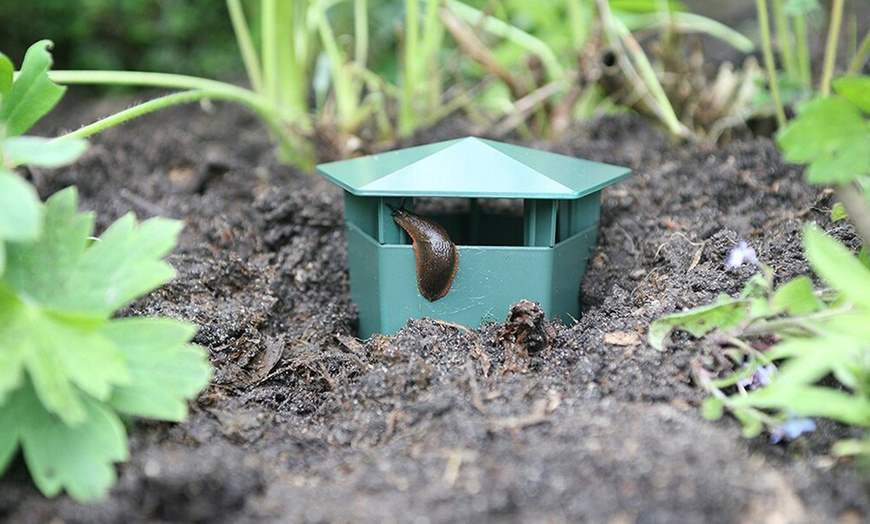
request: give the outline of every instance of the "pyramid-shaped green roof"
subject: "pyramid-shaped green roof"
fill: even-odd
[[[575,199],[594,192],[628,176],[631,171],[626,168],[474,137],[468,137],[398,150],[359,158],[321,164],[316,167],[321,175],[353,194],[361,196],[409,196],[564,199]]]

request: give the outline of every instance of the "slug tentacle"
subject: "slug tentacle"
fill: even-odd
[[[458,251],[445,229],[439,224],[430,219],[423,217],[405,209],[403,204],[402,208],[387,203],[392,212],[393,219],[412,238],[412,246],[415,253],[418,288],[423,297],[430,301],[435,301],[446,296],[453,282],[459,263]]]

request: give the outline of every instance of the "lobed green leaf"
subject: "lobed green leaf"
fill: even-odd
[[[72,301],[89,284],[75,280],[75,272],[83,256],[93,228],[94,217],[91,213],[76,213],[77,193],[73,187],[56,193],[44,204],[44,222],[43,233],[37,241],[24,244],[9,244],[7,251],[8,266],[4,278],[10,290],[30,303],[37,304],[48,309],[60,310],[63,301]]]
[[[735,299],[722,295],[715,303],[697,308],[688,311],[675,313],[658,318],[650,325],[648,333],[648,341],[655,349],[663,350],[666,337],[675,329],[681,329],[688,332],[696,337],[701,337],[715,329],[726,329],[736,326],[747,318],[752,300]]]
[[[870,76],[843,76],[833,80],[832,85],[835,92],[859,108],[865,113],[870,113]]]
[[[4,241],[31,241],[36,239],[41,232],[43,219],[41,205],[38,196],[32,186],[16,175],[7,172],[0,168],[0,209],[4,210],[0,216],[0,276],[4,275],[6,263],[6,251]]]
[[[9,344],[4,343],[0,355],[0,407],[4,403],[7,394],[20,386],[24,378],[24,360],[21,352],[12,350]],[[0,338],[8,336],[8,312],[19,306],[15,297],[3,287],[0,281]]]
[[[77,198],[74,188],[55,193],[45,204],[45,233],[39,241],[10,249],[8,257],[16,263],[10,265],[6,279],[14,291],[45,308],[66,315],[95,318],[107,318],[119,308],[165,283],[174,276],[174,270],[161,258],[171,251],[175,244],[182,225],[179,221],[154,218],[137,225],[132,214],[123,217],[110,226],[97,242],[92,242],[93,215],[76,213]]]
[[[787,161],[798,164],[808,164],[807,173],[808,182],[822,185],[846,183],[870,172],[870,123],[864,117],[860,109],[847,99],[834,97],[811,99],[798,109],[798,117],[778,133],[777,141]]]
[[[48,50],[52,44],[50,40],[41,40],[30,47],[25,55],[18,78],[12,85],[0,108],[0,123],[6,123],[6,135],[11,136],[17,136],[23,134],[55,106],[65,92],[65,88],[56,84],[50,80],[47,73],[53,61]]]
[[[841,244],[827,235],[815,225],[806,225],[804,229],[803,236],[807,259],[816,273],[830,285],[841,293],[845,298],[866,310],[870,312],[870,271],[846,248]]]
[[[862,427],[870,427],[870,399],[865,396],[858,396],[830,388],[813,386],[805,386],[778,384],[755,390],[744,396],[738,395],[731,397],[731,402],[736,406],[751,406],[768,409],[777,409],[788,412],[796,416],[814,416],[825,417],[846,424]]]
[[[128,459],[126,433],[120,419],[103,404],[83,397],[84,422],[72,428],[44,409],[34,389],[28,383],[13,394],[8,402],[0,407],[0,468],[0,475],[6,469],[16,449],[20,446],[29,470],[36,485],[45,496],[53,497],[65,489],[72,497],[81,502],[89,502],[104,496],[115,481],[116,475],[113,463]]]
[[[57,317],[36,307],[10,299],[5,299],[0,312],[0,338],[3,342],[5,358],[16,373],[5,380],[0,373],[0,386],[16,385],[21,379],[21,366],[26,370],[35,391],[45,409],[54,414],[67,425],[73,426],[83,423],[87,417],[82,398],[89,396],[99,400],[107,400],[113,386],[129,383],[129,375],[124,354],[120,352],[112,341],[98,331],[99,325],[92,322],[72,321]]]
[[[0,147],[2,147],[2,156],[5,161],[15,165],[26,164],[32,166],[48,168],[54,168],[70,164],[79,158],[88,149],[88,143],[84,139],[66,138],[61,140],[30,136],[16,136],[0,141]]]
[[[771,314],[787,313],[791,315],[801,315],[821,310],[825,306],[822,302],[815,294],[812,282],[807,276],[800,276],[784,284],[778,288],[771,298]]]
[[[108,402],[118,411],[135,416],[176,421],[183,420],[187,415],[187,400],[195,395],[209,384],[211,377],[211,369],[204,350],[197,346],[187,345],[195,332],[195,327],[189,324],[169,319],[128,318],[115,321],[106,326],[104,332],[121,350],[128,359],[132,379],[129,384],[116,388]]]

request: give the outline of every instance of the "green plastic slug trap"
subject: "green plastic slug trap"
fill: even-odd
[[[473,137],[468,137],[342,161],[320,164],[317,172],[345,190],[345,217],[347,226],[351,296],[359,310],[359,337],[368,337],[375,333],[393,334],[412,318],[428,317],[475,327],[483,320],[502,320],[511,304],[523,299],[537,301],[549,317],[562,317],[565,322],[579,315],[579,292],[581,279],[595,244],[600,211],[600,190],[630,175],[630,169]],[[450,252],[454,244],[459,264]]]

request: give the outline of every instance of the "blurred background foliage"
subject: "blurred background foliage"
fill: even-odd
[[[308,136],[313,128],[367,142],[405,136],[459,110],[495,136],[515,132],[527,137],[557,137],[571,122],[610,112],[634,110],[661,122],[673,135],[685,139],[718,139],[753,116],[769,114],[771,105],[753,42],[759,42],[755,0],[555,0],[537,3],[526,0],[292,0],[292,9],[303,17],[263,30],[260,14],[264,5],[286,7],[291,0],[243,0],[243,7],[255,43],[270,31],[286,31],[306,51],[294,73],[301,90],[281,86],[278,93],[301,92],[292,124]],[[4,30],[0,35],[0,50],[14,61],[20,60],[28,46],[40,39],[53,40],[54,70],[110,70],[173,73],[246,84],[246,72],[226,2],[211,0],[3,0],[0,9]],[[806,40],[814,50],[825,28],[826,2],[815,0],[773,0],[773,4],[801,10],[799,16],[806,19]],[[783,84],[790,102],[802,99],[811,91],[806,84],[793,90],[786,75]],[[362,32],[354,11],[361,5],[368,24]],[[410,31],[408,12],[415,5],[418,30]],[[857,27],[846,26],[848,34],[861,34]],[[865,20],[848,11],[847,20]],[[778,49],[791,50],[793,41]]]
[[[3,22],[3,30],[0,36],[0,50],[14,60],[20,60],[29,46],[40,39],[51,39],[55,45],[52,51],[56,69],[114,69],[155,71],[182,73],[219,78],[240,77],[244,74],[230,22],[223,2],[208,0],[185,1],[181,0],[3,0],[0,4],[0,18]]]

